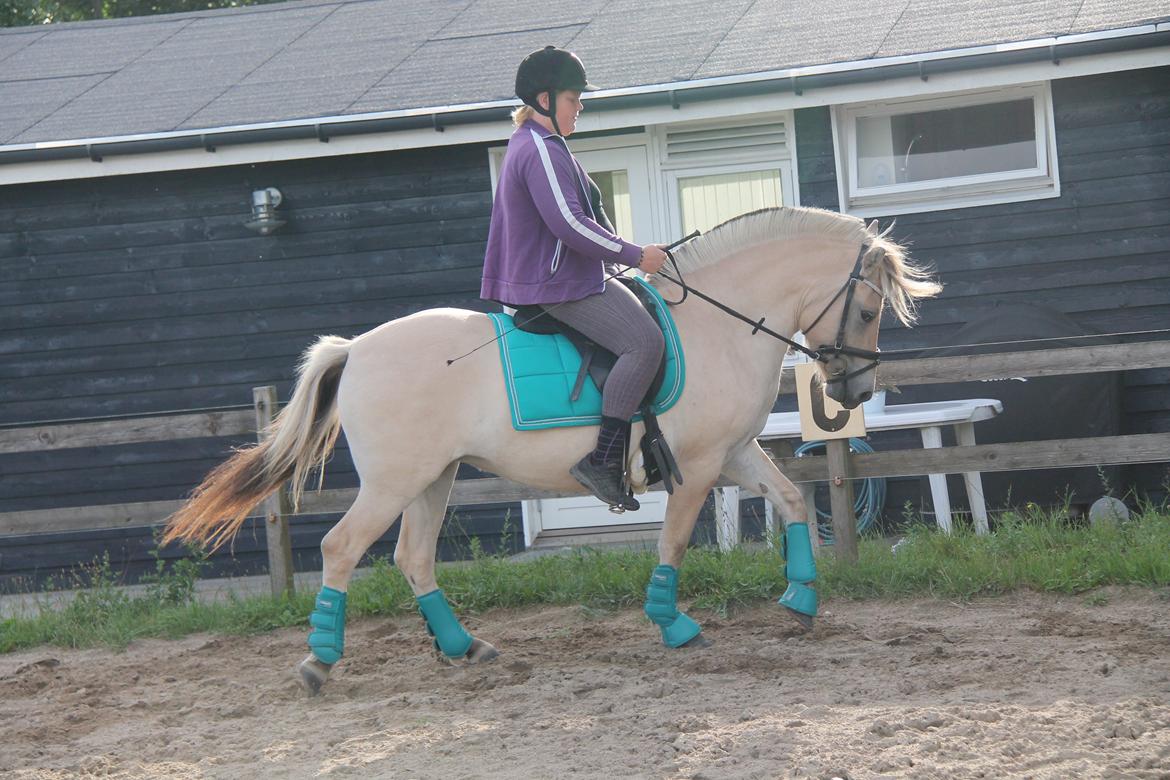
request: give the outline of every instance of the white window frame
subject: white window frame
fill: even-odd
[[[929,97],[841,106],[831,113],[841,211],[861,217],[871,217],[924,212],[1059,197],[1060,185],[1056,153],[1054,121],[1050,81],[1031,84]],[[860,187],[857,148],[857,121],[859,117],[875,117],[912,112],[939,110],[1024,99],[1033,100],[1036,134],[1036,168],[872,187]]]
[[[801,206],[798,181],[794,173],[798,168],[794,110],[781,111],[659,125],[654,128],[651,137],[651,157],[660,176],[661,186],[661,199],[658,210],[658,229],[663,241],[669,242],[681,238],[682,218],[678,193],[679,178],[768,170],[780,170],[782,197],[786,206]],[[712,129],[744,123],[757,124],[769,121],[783,121],[786,133],[785,154],[762,154],[758,151],[743,151],[734,148],[713,154],[710,160],[692,160],[673,162],[666,160],[667,135],[673,131]]]

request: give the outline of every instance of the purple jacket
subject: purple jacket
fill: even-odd
[[[550,304],[580,299],[603,291],[604,263],[616,262],[633,267],[640,261],[641,248],[614,235],[595,221],[588,199],[587,174],[569,151],[564,139],[530,119],[514,132],[509,142],[498,183],[489,232],[480,297],[509,305]]]

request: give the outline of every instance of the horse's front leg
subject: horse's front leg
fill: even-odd
[[[698,469],[689,464],[685,467],[686,483],[678,486],[668,500],[663,528],[659,541],[660,563],[652,572],[644,608],[646,616],[660,628],[663,641],[668,647],[701,646],[708,643],[701,635],[701,626],[677,607],[679,571],[689,543],[698,514],[718,476],[709,472],[705,480]]]
[[[811,586],[816,577],[816,568],[806,516],[805,501],[793,483],[779,471],[757,442],[754,440],[731,452],[723,468],[723,474],[745,488],[762,496],[773,504],[785,524],[783,550],[786,561],[785,574],[789,584],[787,589],[779,601],[805,629],[811,629],[817,612],[817,593]]]

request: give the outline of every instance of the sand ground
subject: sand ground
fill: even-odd
[[[597,778],[1133,778],[1170,780],[1170,592],[1116,589],[1076,597],[1024,594],[959,603],[920,599],[890,602],[827,601],[815,631],[803,636],[775,605],[763,604],[725,618],[697,612],[712,646],[669,651],[637,610],[601,614],[575,607],[498,611],[466,619],[471,630],[501,649],[498,661],[459,669],[436,662],[418,617],[352,621],[346,654],[320,698],[307,699],[292,669],[304,654],[305,630],[284,630],[254,637],[193,636],[178,641],[138,641],[125,651],[42,648],[0,656],[0,775],[20,780],[47,778]]]

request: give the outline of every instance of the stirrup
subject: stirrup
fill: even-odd
[[[638,511],[640,508],[640,503],[632,494],[632,492],[628,492],[620,504],[610,504],[608,508],[610,512],[618,515],[623,514],[627,511]]]

